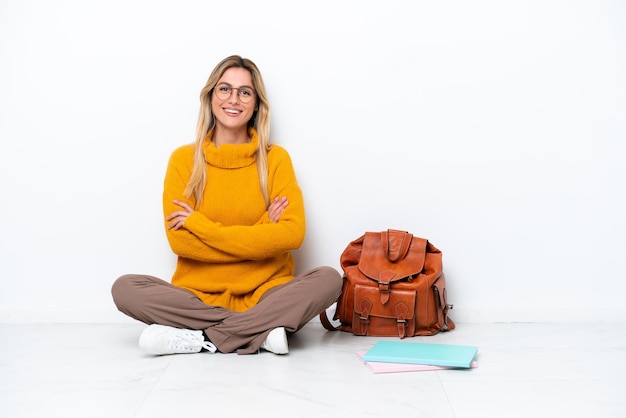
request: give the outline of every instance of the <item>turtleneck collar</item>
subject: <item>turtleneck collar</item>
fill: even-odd
[[[226,144],[216,147],[212,139],[213,131],[209,132],[203,145],[203,150],[206,162],[210,165],[218,168],[233,169],[249,166],[256,162],[256,154],[258,147],[258,136],[255,129],[249,127],[248,131],[250,138],[250,142],[243,144]]]

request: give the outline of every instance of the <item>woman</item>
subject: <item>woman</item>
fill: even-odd
[[[211,74],[200,95],[201,102],[195,144],[184,145],[172,152],[165,175],[163,198],[164,220],[168,241],[178,260],[171,283],[147,275],[123,275],[112,286],[113,300],[120,311],[149,325],[139,338],[139,346],[151,354],[193,353],[204,350],[248,354],[264,349],[277,354],[288,354],[287,332],[294,333],[336,300],[341,290],[341,275],[332,267],[320,267],[295,277],[292,251],[300,248],[305,236],[305,214],[302,194],[297,182],[289,154],[280,146],[269,143],[270,109],[262,77],[257,67],[251,60],[232,55],[219,63]]]

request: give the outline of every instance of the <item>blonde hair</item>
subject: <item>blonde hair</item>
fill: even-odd
[[[183,195],[188,198],[194,197],[196,207],[202,202],[207,179],[206,163],[203,151],[203,145],[208,135],[215,126],[215,119],[211,106],[212,93],[215,86],[226,70],[233,68],[242,68],[248,70],[252,76],[253,86],[256,92],[256,111],[248,123],[248,127],[254,128],[258,135],[258,147],[256,158],[261,190],[267,206],[269,206],[268,177],[268,169],[267,154],[271,146],[269,138],[270,126],[270,108],[261,74],[257,66],[250,60],[237,55],[233,55],[224,59],[214,68],[200,94],[200,108],[196,131],[196,136],[193,166],[188,184]]]

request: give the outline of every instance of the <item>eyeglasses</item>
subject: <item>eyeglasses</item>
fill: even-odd
[[[226,100],[230,98],[232,94],[233,90],[237,90],[237,95],[239,99],[242,103],[247,103],[251,102],[254,98],[256,93],[253,89],[249,87],[245,87],[235,88],[225,83],[219,83],[214,89],[217,98],[221,100]]]

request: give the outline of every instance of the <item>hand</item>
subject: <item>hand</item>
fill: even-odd
[[[173,203],[181,207],[183,210],[178,210],[174,212],[166,217],[166,221],[173,221],[168,225],[168,229],[172,229],[177,230],[183,227],[185,221],[194,210],[186,203],[178,200],[174,200]]]
[[[285,209],[288,204],[288,201],[286,197],[275,197],[271,203],[268,209],[268,213],[269,217],[272,222],[277,223]]]

